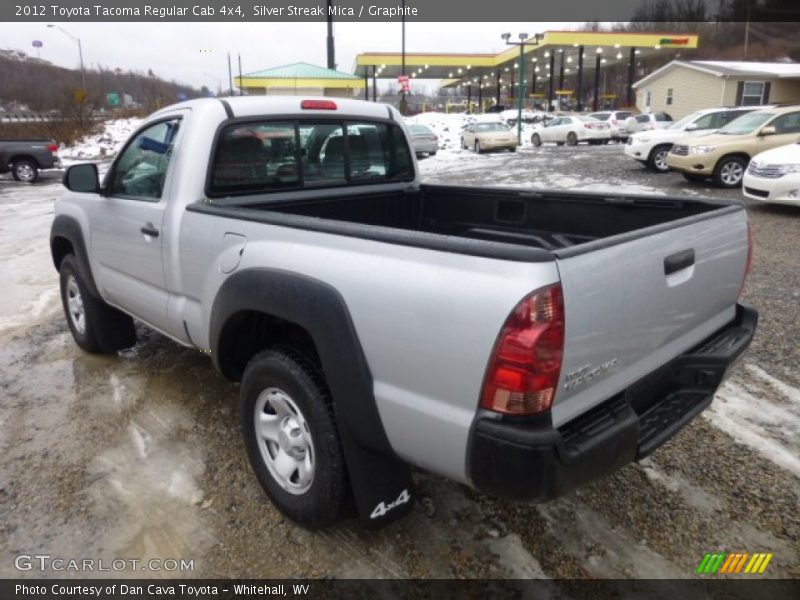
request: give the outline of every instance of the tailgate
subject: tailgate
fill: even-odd
[[[736,303],[746,268],[748,248],[747,216],[744,208],[736,206],[678,221],[647,235],[616,236],[562,253],[558,263],[564,297],[566,330],[563,365],[552,411],[553,423],[557,427],[619,392],[695,345],[734,318]]]

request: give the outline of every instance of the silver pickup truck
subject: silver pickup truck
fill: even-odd
[[[270,498],[287,516],[309,527],[325,526],[354,508],[365,521],[379,526],[405,513],[413,503],[411,464],[493,494],[522,499],[547,500],[648,455],[711,403],[715,390],[753,337],[758,313],[737,303],[750,262],[749,228],[743,205],[708,200],[422,184],[401,115],[390,106],[353,100],[247,97],[196,100],[164,108],[147,119],[118,154],[101,184],[95,165],[73,165],[63,179],[70,192],[57,202],[50,241],[68,326],[78,345],[88,352],[114,352],[136,343],[134,319],[208,355],[225,378],[240,383],[242,435],[256,476]]]

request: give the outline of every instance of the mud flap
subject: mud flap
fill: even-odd
[[[394,456],[367,448],[355,441],[345,425],[339,424],[339,431],[352,491],[359,518],[368,528],[380,528],[406,515],[412,509],[414,500],[410,470],[406,463]]]

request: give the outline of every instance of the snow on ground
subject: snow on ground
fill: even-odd
[[[70,146],[60,146],[59,155],[66,166],[72,163],[90,160],[102,160],[112,157],[135,129],[141,124],[142,119],[136,118],[110,120],[102,124],[99,132],[86,136],[75,144]]]
[[[746,364],[745,369],[749,377],[740,379],[741,383],[728,381],[718,390],[715,401],[704,415],[712,424],[729,434],[737,441],[754,449],[768,459],[800,478],[800,390],[772,376],[756,365]]]

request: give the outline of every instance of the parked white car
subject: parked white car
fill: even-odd
[[[690,114],[666,128],[639,132],[632,134],[628,139],[624,149],[626,155],[644,164],[652,170],[657,172],[664,173],[670,171],[666,160],[673,143],[679,139],[688,136],[694,136],[714,133],[729,122],[760,107],[737,107],[735,108],[717,108],[700,110]]]
[[[531,137],[531,142],[535,147],[547,142],[554,142],[559,145],[567,144],[573,146],[582,141],[586,141],[592,144],[607,143],[611,137],[610,128],[608,124],[589,116],[561,116],[550,121],[545,126],[535,130]]]
[[[608,123],[610,128],[611,139],[618,140],[623,140],[628,138],[628,133],[625,128],[625,122],[632,114],[628,111],[602,111],[594,113],[590,113],[589,116]]]
[[[751,199],[769,203],[776,203],[800,206],[800,142],[772,149],[756,155],[750,162],[747,170],[743,178],[743,192],[745,196]]]
[[[655,112],[653,113],[642,114],[629,117],[625,122],[625,129],[628,134],[632,134],[641,131],[646,131],[658,129],[663,129],[672,125],[673,121],[672,117],[667,112]]]

